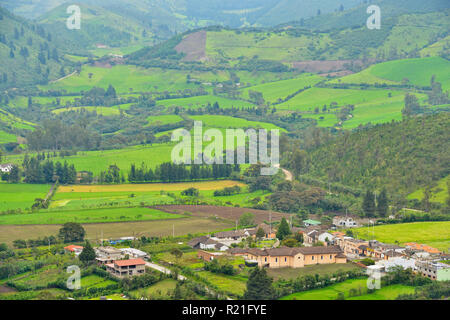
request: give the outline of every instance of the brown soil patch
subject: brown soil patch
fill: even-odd
[[[0,285],[0,294],[8,293],[17,292],[17,290],[4,285]]]
[[[319,76],[328,77],[342,77],[348,75],[353,74],[353,72],[348,70],[343,70],[345,71],[340,71],[327,73],[323,73],[319,74]]]
[[[206,59],[206,44],[207,32],[203,30],[187,35],[175,48],[175,50],[180,53],[185,53],[184,61],[202,61]]]
[[[322,61],[316,60],[318,61],[301,61],[293,62],[293,67],[298,70],[304,72],[323,73],[327,73],[347,70],[347,65],[353,63],[359,65],[363,64],[358,60],[326,60]]]
[[[234,226],[234,222],[230,222],[220,219],[208,218],[199,216],[193,217],[186,216],[186,218],[178,219],[129,222],[105,223],[82,224],[87,234],[86,238],[93,241],[100,239],[102,234],[104,238],[115,238],[129,236],[134,236],[139,237],[143,235],[148,236],[171,236],[174,230],[176,236],[199,233],[203,233],[227,229]],[[14,240],[19,239],[35,239],[45,237],[43,236],[57,235],[61,225],[0,225],[0,243],[4,242],[11,245]]]
[[[193,217],[216,217],[234,222],[239,219],[242,214],[249,212],[255,214],[255,222],[258,224],[262,223],[265,221],[269,221],[271,216],[272,221],[280,221],[283,217],[288,218],[291,216],[288,214],[271,211],[234,207],[228,207],[204,205],[169,205],[165,206],[156,206],[155,208],[159,210],[171,213],[175,213],[182,214],[186,212],[192,213]]]

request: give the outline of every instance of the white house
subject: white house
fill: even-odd
[[[334,240],[334,236],[331,234],[327,232],[322,232],[324,233],[319,234],[317,238],[319,242],[320,241],[324,243],[327,242],[332,243]]]
[[[333,225],[337,226],[335,227],[350,228],[357,227],[358,225],[356,221],[353,218],[349,217],[343,217],[337,216],[333,218]]]
[[[229,247],[228,246],[213,239],[207,236],[203,236],[201,237],[195,238],[188,242],[188,245],[192,247],[197,249],[208,250],[214,250],[225,251],[229,249]]]
[[[146,252],[133,248],[120,248],[122,249],[118,249],[122,252],[123,255],[127,255],[131,258],[139,258],[146,259],[148,258],[148,254]]]
[[[387,272],[391,270],[393,268],[397,266],[400,266],[405,270],[409,268],[412,270],[416,270],[416,260],[414,259],[399,258],[401,257],[397,258],[393,258],[388,260],[381,260],[377,262],[376,261],[376,265],[381,266],[383,266]]]

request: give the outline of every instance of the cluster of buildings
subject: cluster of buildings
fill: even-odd
[[[101,246],[94,249],[96,256],[96,262],[100,265],[104,265],[109,273],[119,278],[140,275],[144,274],[146,262],[149,258],[149,256],[146,252],[133,248],[116,248],[109,246]],[[77,256],[82,252],[83,248],[82,246],[74,245],[69,245],[64,248],[65,252],[74,254]]]
[[[400,266],[404,269],[410,269],[419,274],[432,280],[443,281],[450,280],[450,264],[445,262],[450,261],[450,256],[433,247],[426,245],[414,243],[405,243],[404,247],[397,245],[385,244],[375,240],[365,240],[355,239],[339,232],[333,232],[334,243],[340,247],[346,256],[356,259],[366,257],[373,259],[376,264],[368,267],[368,273],[378,272],[382,273],[390,271],[392,268]]]

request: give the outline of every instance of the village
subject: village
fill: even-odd
[[[413,272],[434,281],[450,281],[450,255],[430,246],[413,242],[407,243],[402,246],[395,244],[387,244],[374,240],[357,239],[351,236],[351,228],[359,226],[356,218],[336,216],[330,226],[323,226],[320,221],[308,219],[304,221],[304,227],[291,227],[291,237],[301,238],[304,242],[294,247],[283,246],[281,241],[277,238],[277,228],[264,223],[252,228],[224,231],[192,238],[186,244],[193,249],[197,258],[206,263],[210,263],[215,260],[239,258],[244,259],[245,267],[255,267],[273,269],[289,268],[294,269],[308,267],[313,268],[317,265],[336,265],[338,270],[339,265],[351,263],[365,269],[365,273],[369,276],[376,273],[382,276],[395,268],[409,269]],[[170,274],[170,269],[152,262],[152,258],[147,252],[133,248],[120,246],[121,243],[137,240],[131,236],[118,239],[101,241],[109,245],[95,247],[95,262],[113,276],[119,278],[138,276],[145,274],[146,268],[152,268]],[[70,245],[63,248],[67,253],[79,256],[83,250],[83,246],[75,245]],[[249,244],[259,242],[264,244],[258,247]],[[346,232],[341,231],[343,227],[348,228]]]

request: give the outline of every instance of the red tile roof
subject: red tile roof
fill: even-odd
[[[143,259],[139,258],[138,259],[120,260],[118,260],[114,261],[114,264],[121,267],[125,266],[138,265],[145,265],[145,261]]]
[[[72,252],[76,250],[74,249],[78,249],[82,250],[83,248],[82,246],[74,245],[70,245],[65,247],[64,248],[64,249]]]

